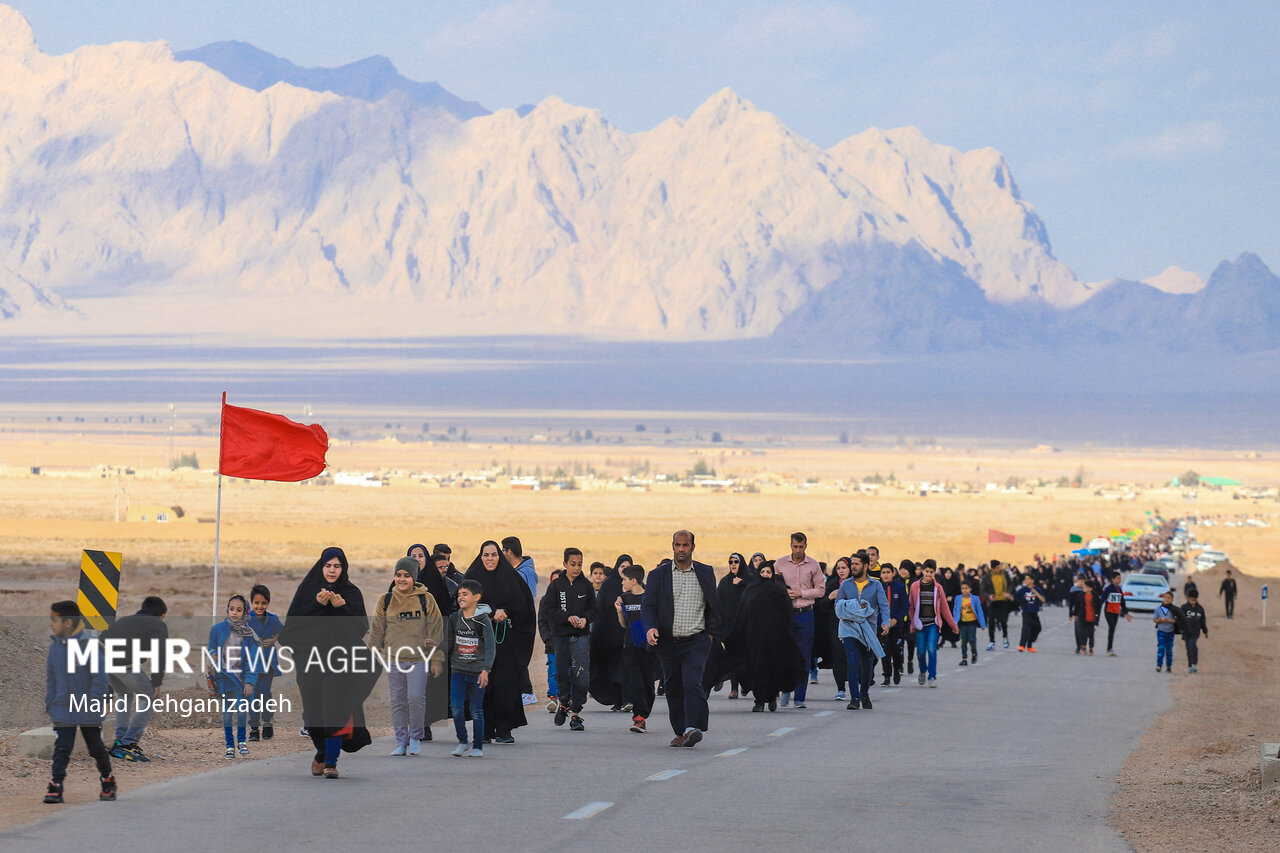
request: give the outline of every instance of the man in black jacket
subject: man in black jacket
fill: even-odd
[[[1225,576],[1221,583],[1219,592],[1220,596],[1225,598],[1225,611],[1227,619],[1233,619],[1235,598],[1237,594],[1237,582],[1233,577],[1230,569],[1225,570]]]
[[[681,529],[672,536],[673,559],[663,561],[650,573],[642,602],[642,618],[648,627],[647,642],[658,653],[664,672],[664,686],[671,726],[676,735],[670,743],[671,747],[693,747],[701,740],[709,725],[709,711],[702,681],[713,634],[719,631],[719,604],[714,573],[709,565],[692,561],[695,544],[694,533]]]
[[[1189,673],[1198,673],[1198,640],[1201,634],[1207,637],[1206,613],[1202,605],[1198,601],[1198,594],[1194,589],[1188,597],[1188,601],[1181,606],[1182,635],[1186,648],[1189,669]]]
[[[545,624],[551,636],[556,665],[556,681],[558,688],[558,707],[554,720],[557,727],[562,725],[571,713],[570,730],[585,731],[580,713],[586,701],[589,682],[589,656],[590,626],[598,616],[595,592],[591,583],[582,572],[583,554],[578,548],[564,548],[563,560],[564,572],[555,576],[548,586],[542,600],[539,621]]]
[[[147,596],[136,614],[119,619],[101,634],[101,640],[124,641],[127,654],[123,662],[129,671],[110,674],[109,679],[113,692],[124,700],[117,710],[115,742],[109,754],[116,759],[139,762],[150,762],[138,743],[153,713],[151,703],[163,681],[165,652],[168,630],[165,620],[167,606],[159,596]],[[148,674],[133,655],[139,646],[146,650],[154,644],[159,652]]]

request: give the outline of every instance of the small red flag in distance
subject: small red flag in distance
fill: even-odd
[[[224,393],[222,409],[219,466],[220,474],[248,479],[294,482],[308,479],[321,473],[326,467],[325,455],[328,447],[328,435],[321,426],[299,424],[281,415],[226,404]]]
[[[1006,533],[993,529],[988,529],[988,543],[1015,543],[1015,535]]]

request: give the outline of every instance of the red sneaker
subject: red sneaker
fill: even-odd
[[[633,718],[632,723],[629,730],[634,733],[644,733],[647,731],[646,726],[646,719],[636,714]]]

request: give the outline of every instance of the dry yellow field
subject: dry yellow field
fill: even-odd
[[[889,559],[936,557],[944,565],[992,558],[1026,561],[1035,553],[1063,553],[1069,532],[1087,535],[1142,523],[1148,509],[1162,514],[1255,515],[1276,519],[1280,506],[1274,501],[1232,500],[1230,493],[1201,489],[1196,502],[1187,502],[1179,490],[1155,486],[1190,468],[1259,486],[1280,483],[1280,461],[1240,452],[1147,450],[1052,453],[1014,447],[1006,450],[926,449],[867,451],[848,446],[749,449],[677,446],[518,445],[371,442],[333,446],[328,457],[333,470],[390,472],[387,487],[225,481],[223,491],[221,563],[227,578],[297,577],[327,544],[346,548],[358,576],[383,575],[411,542],[450,542],[459,565],[468,562],[483,539],[519,534],[544,573],[565,545],[578,545],[590,559],[608,560],[625,551],[647,566],[665,555],[671,531],[686,526],[698,533],[698,555],[719,567],[728,551],[784,553],[789,531],[804,529],[819,560],[875,543]],[[126,565],[167,572],[186,581],[208,576],[213,563],[214,524],[216,504],[216,476],[204,471],[159,469],[168,452],[163,433],[91,441],[68,430],[37,435],[8,430],[0,439],[0,537],[6,566],[71,568],[84,547],[122,551]],[[868,495],[846,485],[874,473],[918,481],[1004,485],[1010,477],[1051,480],[1083,469],[1085,488],[1042,487],[1028,493],[919,494],[890,486]],[[411,478],[409,473],[458,474],[496,465],[512,472],[596,471],[600,478],[577,490],[513,491],[507,480],[445,487]],[[651,474],[685,472],[702,459],[719,474],[757,482],[759,492],[743,493],[658,483],[642,492],[608,481],[648,466]],[[1265,574],[1280,566],[1280,546],[1271,529],[1217,527],[1207,538],[1252,571]],[[181,506],[188,519],[170,524],[120,523],[129,503]],[[213,437],[176,443],[174,453],[196,452],[207,467],[217,458]],[[131,477],[84,477],[96,465],[135,467]],[[988,527],[1016,534],[1014,545],[987,545]],[[26,473],[36,463],[43,469],[39,477]]]

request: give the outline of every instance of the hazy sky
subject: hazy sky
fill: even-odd
[[[823,147],[872,127],[919,126],[930,139],[966,150],[990,145],[1005,154],[1023,193],[1046,221],[1056,255],[1086,280],[1151,277],[1172,263],[1206,276],[1219,261],[1250,250],[1280,270],[1280,50],[1280,3],[1270,0],[1227,2],[875,2],[715,0],[688,2],[601,0],[473,0],[469,2],[312,0],[2,0],[26,13],[45,52],[64,53],[86,43],[165,40],[179,50],[227,39],[243,40],[302,65],[338,65],[374,54],[387,55],[410,78],[438,81],[453,93],[493,109],[536,102],[550,95],[596,109],[626,132],[648,129],[671,115],[685,116],[725,85]]]

